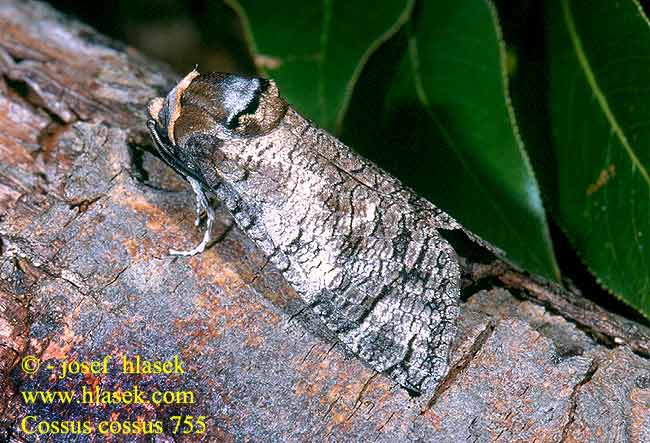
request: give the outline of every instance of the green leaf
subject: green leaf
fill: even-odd
[[[510,260],[533,272],[554,278],[559,276],[537,183],[518,132],[510,101],[505,70],[506,56],[495,11],[491,3],[465,0],[451,2],[429,1],[420,3],[410,27],[373,55],[361,77],[343,128],[343,140],[393,173],[477,234],[504,250]]]
[[[558,174],[558,192],[553,197],[555,210],[564,229],[585,262],[603,285],[645,315],[650,316],[650,177],[650,87],[647,82],[650,71],[650,25],[639,4],[632,0],[554,0],[548,4],[550,35],[548,46],[550,62],[550,106]]]
[[[348,105],[350,96],[360,72],[371,53],[398,30],[408,18],[413,5],[413,0],[387,0],[375,2],[365,7],[353,2],[339,0],[309,1],[283,0],[279,1],[226,0],[240,16],[252,51],[258,65],[276,81],[284,97],[302,113],[326,129],[334,131],[339,127]]]

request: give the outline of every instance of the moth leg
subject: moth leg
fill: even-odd
[[[199,185],[195,180],[188,176],[188,181],[189,181],[194,191],[196,200],[196,204],[195,209],[196,215],[194,225],[198,227],[201,222],[201,216],[204,210],[208,216],[208,223],[209,221],[209,213],[208,215],[209,204],[205,195]]]
[[[205,211],[207,217],[207,221],[203,239],[200,244],[190,250],[183,251],[171,249],[169,251],[170,255],[191,256],[195,255],[204,251],[206,247],[212,240],[212,230],[216,216],[214,211],[210,205],[206,196],[201,187],[199,182],[188,176],[187,179],[195,193],[196,199],[196,214],[195,225],[198,226],[200,222],[200,216],[202,211]]]

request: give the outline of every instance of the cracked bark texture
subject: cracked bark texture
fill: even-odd
[[[19,432],[19,420],[28,413],[51,419],[106,419],[112,412],[121,418],[164,419],[177,414],[207,415],[209,432],[202,441],[393,441],[650,441],[650,361],[624,347],[605,346],[588,331],[541,307],[499,288],[469,294],[461,307],[449,372],[424,411],[414,406],[406,391],[383,375],[379,375],[330,341],[289,317],[297,295],[241,230],[235,229],[202,255],[190,258],[168,257],[168,248],[195,244],[201,233],[193,226],[193,191],[160,161],[146,153],[142,160],[150,179],[145,185],[132,176],[130,157],[133,146],[149,144],[143,112],[149,99],[165,94],[179,78],[166,68],[37,2],[3,1],[0,5],[0,191],[2,254],[0,258],[0,440],[15,442],[40,441],[104,441],[101,435],[35,438]],[[161,359],[178,354],[186,361],[188,375],[135,378],[114,372],[91,379],[50,380],[44,370],[29,378],[17,367],[23,355],[37,355],[44,361],[75,358],[82,360],[126,353]],[[198,403],[179,407],[116,406],[105,409],[85,406],[37,405],[27,407],[16,393],[26,389],[72,389],[98,382],[106,389],[133,386],[194,390]],[[196,436],[157,435],[155,442],[197,441]],[[229,218],[222,210],[215,233],[228,228]],[[128,441],[151,441],[150,437],[132,437]]]

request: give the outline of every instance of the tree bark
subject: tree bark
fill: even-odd
[[[448,377],[422,408],[406,392],[294,318],[297,296],[239,229],[228,230],[229,216],[221,210],[217,229],[226,236],[199,257],[177,258],[167,255],[169,247],[191,247],[202,235],[193,225],[193,192],[169,169],[149,153],[137,154],[137,147],[150,145],[144,122],[147,100],[166,93],[178,79],[168,68],[37,2],[4,0],[0,6],[0,236],[0,440],[14,442],[51,441],[68,442],[109,440],[97,428],[87,435],[26,434],[20,427],[27,415],[43,420],[91,421],[162,421],[163,431],[154,436],[117,434],[112,441],[159,442],[375,441],[382,442],[423,441],[650,441],[650,363],[643,351],[646,328],[583,302],[561,305],[552,311],[498,287],[466,295]],[[126,391],[137,385],[144,393],[192,391],[194,403],[138,404],[26,403],[22,392],[72,390],[78,394],[86,387]],[[181,359],[185,374],[127,374],[121,371],[122,357],[155,360]],[[113,357],[107,373],[55,376],[60,361],[103,361],[106,355]],[[205,416],[206,434],[174,433],[175,416]],[[616,337],[608,337],[580,316],[616,326]],[[21,366],[27,356],[36,356],[42,366],[31,376]],[[141,180],[133,166],[134,157],[148,173],[148,180]]]

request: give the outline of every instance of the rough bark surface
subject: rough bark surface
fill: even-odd
[[[0,262],[0,441],[105,441],[104,435],[25,435],[19,425],[27,414],[50,420],[164,420],[165,432],[155,436],[117,436],[111,441],[162,442],[370,441],[389,442],[414,441],[650,441],[650,361],[623,346],[605,346],[591,333],[531,302],[518,299],[504,289],[494,288],[469,295],[462,307],[450,371],[424,411],[394,382],[345,354],[341,348],[291,319],[286,309],[297,296],[246,237],[236,228],[202,255],[189,258],[169,257],[168,248],[194,245],[202,233],[193,226],[193,193],[172,171],[147,153],[142,159],[150,181],[137,181],[131,168],[133,146],[148,144],[144,116],[147,101],[168,91],[178,79],[170,70],[41,4],[15,0],[0,3],[0,235],[3,241]],[[129,389],[135,384],[148,391],[156,389],[194,391],[196,403],[181,405],[142,405],[24,404],[21,390],[81,390],[82,386],[100,386],[106,390]],[[89,360],[125,354],[160,360],[178,355],[185,361],[186,374],[161,376],[110,373],[55,379],[45,367],[65,359]],[[174,415],[206,415],[207,435],[175,435],[167,422]],[[19,364],[26,355],[39,356],[42,370],[27,376]],[[228,215],[221,211],[217,231],[229,225]]]

